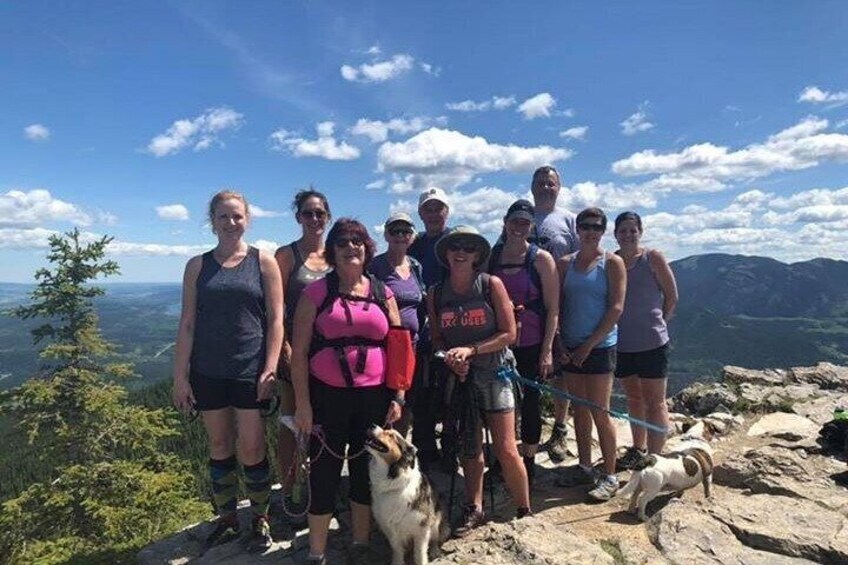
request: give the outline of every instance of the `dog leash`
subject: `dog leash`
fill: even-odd
[[[498,376],[505,379],[510,379],[522,385],[531,387],[554,396],[572,401],[572,402],[605,412],[616,418],[623,419],[638,426],[663,434],[667,434],[668,429],[664,427],[633,417],[624,412],[606,408],[589,400],[571,394],[565,391],[560,390],[546,384],[537,382],[520,376],[513,367],[503,366],[498,369]]]

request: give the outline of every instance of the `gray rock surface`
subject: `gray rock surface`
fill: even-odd
[[[796,414],[777,412],[761,416],[748,430],[747,435],[751,437],[764,435],[788,440],[789,441],[798,441],[807,437],[816,437],[820,426],[807,418]]]

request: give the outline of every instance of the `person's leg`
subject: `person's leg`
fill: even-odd
[[[235,455],[235,426],[233,408],[227,407],[213,410],[204,410],[202,414],[204,425],[209,441],[210,458],[209,463],[209,473],[212,486],[213,498],[217,514],[232,525],[236,525],[236,516],[238,485],[238,467]]]
[[[645,419],[649,422],[667,429],[669,426],[668,410],[666,400],[667,378],[639,378],[640,385],[646,408],[646,412]],[[649,453],[661,453],[665,444],[666,438],[666,434],[650,430],[647,432],[647,446]]]
[[[642,380],[636,375],[631,375],[617,379],[622,385],[626,393],[628,410],[629,415],[640,420],[644,420],[646,416],[646,410],[642,390],[640,385]],[[631,422],[631,431],[633,440],[632,445],[636,448],[643,451],[646,449],[647,441],[647,435],[644,427]]]
[[[513,410],[504,412],[490,412],[486,414],[491,433],[496,455],[501,464],[501,469],[507,488],[516,504],[521,508],[529,509],[530,505],[527,474],[516,446],[515,429],[515,415]]]
[[[238,433],[237,442],[237,448],[240,460],[243,466],[246,492],[251,502],[251,507],[254,518],[267,517],[271,490],[270,469],[265,450],[264,422],[258,409],[236,409],[236,417]]]
[[[541,436],[542,422],[540,404],[540,391],[536,388],[527,385],[523,390],[523,395],[521,401],[521,441],[520,452],[527,475],[528,485],[532,488],[535,471],[535,457]],[[522,377],[538,381],[538,365],[541,346],[515,348],[516,365],[519,373]]]
[[[434,365],[430,358],[431,354],[430,346],[419,344],[416,361],[416,370],[413,386],[414,390],[411,403],[413,424],[412,429],[412,442],[418,449],[419,460],[424,468],[438,457],[438,451],[435,435],[435,412],[436,404]]]
[[[482,426],[475,431],[477,444],[479,448],[476,456],[472,457],[463,457],[461,461],[465,486],[466,502],[475,504],[477,508],[482,509],[483,493],[483,475],[485,466],[482,449]]]
[[[616,435],[614,426],[608,412],[597,408],[591,408],[591,417],[597,429],[599,441],[603,458],[603,466],[606,474],[612,476],[615,472],[616,448]],[[612,388],[613,378],[611,372],[602,374],[585,375],[586,390],[586,399],[608,410]]]
[[[591,451],[592,433],[592,417],[588,407],[579,403],[575,403],[573,408],[575,433],[578,449],[578,455],[579,463],[585,468],[590,468],[592,463]],[[565,380],[568,391],[572,396],[585,399],[587,398],[586,383],[586,375],[571,373],[566,373]]]

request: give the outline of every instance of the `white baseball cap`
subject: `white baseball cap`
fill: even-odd
[[[432,200],[436,200],[442,203],[449,208],[450,206],[447,195],[441,188],[435,187],[429,187],[420,194],[418,205],[419,208],[427,202]]]

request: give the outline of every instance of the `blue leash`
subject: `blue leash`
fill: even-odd
[[[498,371],[498,376],[505,379],[510,379],[525,386],[529,386],[557,397],[570,400],[575,403],[583,405],[606,412],[612,416],[617,418],[626,420],[638,426],[663,434],[667,434],[668,430],[665,428],[640,419],[635,418],[626,413],[610,409],[605,408],[593,402],[583,398],[575,396],[567,392],[557,389],[546,384],[537,382],[520,376],[514,368],[506,366],[502,366]]]

